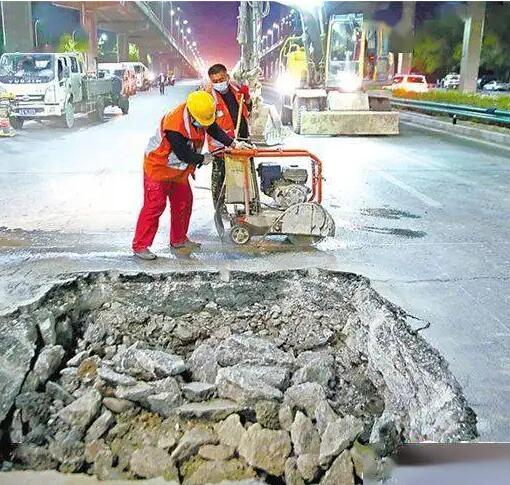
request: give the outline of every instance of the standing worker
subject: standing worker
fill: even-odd
[[[238,138],[247,140],[249,137],[248,120],[252,107],[252,103],[249,90],[248,85],[239,86],[231,81],[226,68],[223,64],[214,64],[208,69],[208,74],[211,84],[208,89],[214,98],[216,103],[216,122],[229,136],[234,137],[241,99],[243,97],[242,111],[239,129]],[[219,157],[214,157],[211,179],[211,188],[214,206],[217,207],[218,201],[225,176],[225,163],[223,158]],[[208,140],[210,151],[223,146],[209,135]]]
[[[213,97],[205,91],[195,91],[188,95],[187,100],[163,117],[155,135],[151,138],[145,151],[144,166],[144,204],[139,216],[132,247],[135,256],[145,260],[152,260],[157,257],[149,249],[157,232],[159,219],[166,207],[166,200],[169,199],[171,220],[170,231],[170,248],[191,250],[199,248],[200,244],[189,240],[187,235],[192,208],[193,198],[188,176],[193,176],[196,169],[211,162],[213,157],[210,153],[200,154],[207,134],[225,146],[238,146],[215,122],[216,108]]]
[[[159,82],[159,90],[161,95],[164,95],[165,93],[166,77],[164,73],[160,73],[158,78]]]

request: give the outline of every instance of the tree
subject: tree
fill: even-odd
[[[464,22],[454,11],[448,11],[442,8],[435,13],[435,17],[426,21],[416,29],[415,44],[413,54],[413,67],[416,71],[429,75],[432,79],[442,77],[449,72],[454,71],[459,72],[462,53]],[[499,79],[507,79],[510,75],[510,24],[510,9],[505,2],[487,3],[481,55],[480,72],[492,71]],[[449,5],[444,8],[451,8]]]
[[[130,43],[129,46],[129,53],[128,57],[130,62],[135,62],[139,61],[140,57],[139,49],[137,45],[135,44]]]
[[[417,71],[428,75],[434,78],[439,78],[452,71],[458,71],[460,64],[460,55],[462,51],[463,27],[463,22],[455,13],[444,14],[444,13],[426,21],[416,29],[415,44],[413,52],[413,68]]]
[[[77,38],[71,34],[65,33],[60,36],[58,43],[57,52],[78,52],[83,53],[87,52],[88,48],[88,41],[82,38]]]

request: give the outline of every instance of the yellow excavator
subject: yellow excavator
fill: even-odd
[[[398,134],[399,114],[391,109],[388,97],[379,88],[391,79],[390,65],[392,57],[388,50],[388,31],[382,23],[365,20],[362,13],[337,14],[325,11],[334,7],[322,5],[314,8],[303,9],[299,11],[302,27],[302,35],[288,37],[280,50],[279,69],[276,86],[280,94],[282,119],[284,124],[291,122],[295,132],[306,134],[390,135]]]

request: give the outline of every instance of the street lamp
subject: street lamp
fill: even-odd
[[[34,34],[35,46],[38,47],[39,43],[38,35],[38,31],[37,28],[40,21],[40,19],[36,19],[34,25]]]

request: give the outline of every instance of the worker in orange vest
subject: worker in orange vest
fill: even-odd
[[[170,202],[171,225],[170,230],[170,248],[192,250],[199,248],[200,244],[190,240],[187,235],[192,208],[192,192],[189,182],[189,176],[194,174],[195,169],[212,162],[213,157],[210,153],[200,154],[205,141],[206,133],[224,146],[237,145],[215,121],[216,115],[216,105],[213,97],[205,91],[195,91],[188,95],[186,102],[181,104],[162,118],[155,135],[151,137],[145,151],[144,164],[144,203],[138,219],[132,247],[135,257],[149,261],[157,258],[149,249],[157,232],[159,219],[166,207],[167,197]]]
[[[249,134],[248,121],[252,106],[252,102],[248,86],[246,84],[239,86],[231,80],[226,68],[223,64],[214,64],[208,69],[208,73],[210,84],[207,89],[215,99],[216,105],[216,122],[229,136],[234,137],[241,99],[243,95],[242,109],[239,131],[237,138],[241,140],[249,140]],[[211,178],[211,188],[214,206],[217,207],[219,198],[225,175],[225,168],[224,159],[219,156],[214,156]],[[208,135],[208,143],[211,151],[223,145],[212,137]]]

